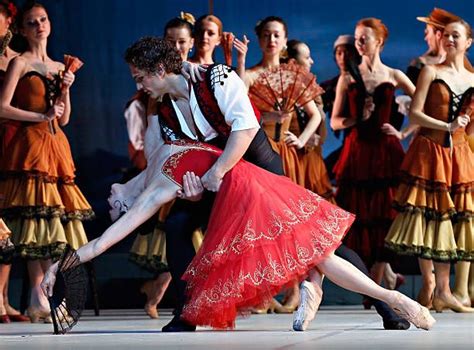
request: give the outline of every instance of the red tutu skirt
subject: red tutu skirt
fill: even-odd
[[[182,317],[191,324],[221,328],[234,328],[236,316],[253,307],[264,305],[287,284],[305,277],[307,272],[335,250],[354,220],[353,215],[328,202],[321,197],[295,184],[285,177],[275,175],[245,161],[240,161],[225,177],[216,198],[203,244],[182,278],[188,282],[188,302],[184,308]],[[178,183],[185,171],[194,171],[200,176],[212,165],[221,153],[216,150],[194,148],[174,154],[163,167],[164,173]]]

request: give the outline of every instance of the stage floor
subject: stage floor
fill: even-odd
[[[366,311],[357,306],[334,306],[322,308],[306,333],[291,331],[292,315],[256,315],[238,320],[236,330],[232,331],[214,331],[201,327],[194,333],[161,333],[160,329],[172,318],[171,310],[160,310],[160,319],[151,321],[141,310],[101,310],[101,316],[96,317],[88,310],[71,332],[66,335],[52,335],[52,325],[45,324],[13,323],[0,325],[0,349],[112,349],[116,350],[136,348],[173,349],[217,349],[221,350],[244,349],[360,349],[368,350],[431,349],[474,349],[474,314],[458,314],[448,311],[438,314],[433,314],[437,322],[431,331],[418,330],[413,326],[407,331],[383,331],[382,323],[375,311]]]

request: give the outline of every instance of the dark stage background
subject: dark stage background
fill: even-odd
[[[78,183],[97,213],[97,220],[87,225],[90,238],[97,237],[109,224],[106,199],[111,184],[120,180],[122,176],[121,170],[129,165],[127,157],[127,134],[122,111],[125,103],[134,92],[135,86],[122,57],[125,49],[138,38],[145,35],[161,35],[165,23],[183,11],[190,12],[197,17],[209,12],[208,0],[44,0],[52,23],[52,33],[49,43],[49,52],[52,59],[61,60],[64,53],[78,56],[86,63],[77,74],[75,83],[72,89],[72,102],[73,110],[70,123],[64,130],[68,136],[77,167]],[[257,21],[269,15],[279,15],[287,21],[289,28],[289,37],[305,41],[310,45],[315,63],[313,70],[320,82],[336,75],[336,67],[332,57],[332,44],[339,34],[353,33],[354,26],[358,19],[371,16],[381,18],[391,31],[382,56],[385,64],[405,70],[410,60],[414,57],[422,54],[426,49],[423,37],[424,24],[415,20],[416,16],[426,16],[435,6],[449,10],[463,17],[470,23],[474,23],[474,0],[437,1],[421,0],[378,1],[360,0],[319,1],[284,0],[215,0],[212,11],[224,22],[224,31],[231,31],[240,38],[244,33],[251,40],[247,61],[247,67],[256,64],[260,58],[260,51],[253,29]],[[126,261],[127,253],[134,237],[130,237],[95,262],[102,296],[101,301],[105,307],[136,307],[142,305],[143,300],[138,299],[138,283],[149,275]],[[331,136],[324,147],[325,155],[340,145],[339,141]],[[18,290],[21,277],[21,269],[17,267],[14,272],[12,289]],[[216,60],[223,62],[223,56],[219,49]]]

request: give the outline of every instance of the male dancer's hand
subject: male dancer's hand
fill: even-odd
[[[201,182],[201,179],[192,172],[187,172],[183,177],[183,188],[177,191],[177,197],[181,199],[185,199],[191,201],[199,201],[202,197],[204,190],[204,188]]]
[[[218,175],[218,174],[214,169],[214,167],[211,167],[211,169],[207,171],[204,175],[201,180],[201,182],[204,188],[212,192],[218,192],[222,183],[222,177]]]

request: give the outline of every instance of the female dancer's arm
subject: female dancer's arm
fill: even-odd
[[[236,48],[237,54],[237,64],[236,71],[240,78],[241,78],[244,82],[246,78],[245,73],[246,69],[245,68],[246,56],[248,49],[248,45],[249,41],[245,35],[244,35],[242,41],[237,38],[234,38],[233,46]]]
[[[431,117],[424,113],[424,107],[430,86],[436,75],[436,69],[431,66],[425,66],[422,70],[418,79],[416,89],[410,111],[410,118],[412,122],[423,127],[450,132],[454,131],[460,127],[465,127],[469,122],[469,117],[464,115],[456,118],[453,122],[449,123]]]
[[[69,121],[71,111],[70,94],[70,88],[73,83],[75,79],[75,74],[69,71],[64,71],[64,74],[61,86],[61,94],[58,100],[64,103],[65,106],[63,115],[57,119],[61,126],[67,125]]]
[[[314,135],[322,120],[321,114],[314,101],[311,101],[306,104],[303,107],[309,119],[306,126],[302,132],[299,137],[288,131],[284,133],[286,136],[284,140],[289,146],[293,146],[299,149],[305,146],[311,136]]]
[[[136,200],[131,209],[113,224],[99,237],[89,242],[85,245],[79,248],[76,253],[81,263],[88,261],[101,254],[135,230],[140,225],[150,218],[163,205],[176,197],[176,193],[179,187],[160,173]],[[41,287],[46,296],[51,296],[52,294],[58,268],[58,263],[54,263],[48,270],[41,284]]]
[[[7,70],[3,87],[0,96],[0,118],[1,118],[32,122],[41,122],[54,119],[56,115],[62,115],[65,107],[61,104],[55,104],[46,114],[24,110],[11,106],[11,102],[20,77],[26,73],[27,65],[27,61],[21,57],[16,57],[11,61]]]
[[[348,80],[345,74],[341,74],[337,82],[336,91],[331,118],[330,125],[333,130],[339,130],[348,128],[353,126],[357,123],[356,119],[347,117],[343,115],[344,107],[346,100],[346,95],[348,87]]]
[[[413,97],[415,90],[415,86],[407,76],[401,70],[394,69],[393,72],[394,79],[396,82],[397,88],[401,88],[407,96]],[[408,126],[403,129],[399,131],[389,123],[385,123],[382,127],[382,131],[386,134],[396,136],[400,141],[406,138],[416,130],[420,127],[416,124],[410,122]]]
[[[406,74],[401,71],[397,69],[393,69],[393,76],[397,86],[395,87],[402,89],[407,96],[413,97],[416,87],[406,75]]]

